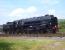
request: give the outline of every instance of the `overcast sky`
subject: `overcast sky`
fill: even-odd
[[[56,16],[60,19],[65,19],[65,0],[0,0],[0,24],[3,24],[9,21],[12,21],[25,18],[29,18],[33,17],[40,16],[47,14],[52,14]]]

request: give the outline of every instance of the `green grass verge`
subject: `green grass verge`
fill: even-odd
[[[61,50],[65,49],[65,41],[59,41],[48,39],[18,39],[14,37],[15,38],[9,38],[11,37],[7,38],[9,37],[2,38],[4,37],[0,38],[0,50]]]

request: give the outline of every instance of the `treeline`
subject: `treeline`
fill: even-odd
[[[58,21],[59,31],[61,32],[65,32],[65,19],[59,19]]]
[[[61,29],[65,29],[65,19],[60,19],[58,20],[59,26]]]

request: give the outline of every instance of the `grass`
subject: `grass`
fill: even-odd
[[[0,40],[0,50],[63,50],[64,49],[65,50],[65,41],[63,40],[64,41],[60,41],[49,39],[23,39],[15,37],[1,37]]]

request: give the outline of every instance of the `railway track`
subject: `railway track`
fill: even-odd
[[[0,37],[7,37],[11,36],[18,37],[65,37],[65,33],[61,32],[53,33],[32,33],[30,34],[31,33],[27,34],[29,33],[25,34],[27,33],[20,34],[22,33],[16,34],[8,34],[1,32],[0,33]]]
[[[3,39],[7,38],[18,39],[27,39],[25,40],[29,39],[33,40],[32,39],[34,40],[45,39],[50,39],[59,41],[64,40],[65,40],[65,33],[61,33],[59,32],[55,34],[50,33],[42,34],[44,33],[40,34],[6,34],[2,32],[0,32],[0,38],[5,38]]]

